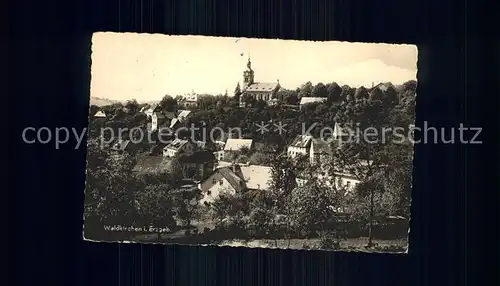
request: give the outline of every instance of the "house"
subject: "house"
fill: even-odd
[[[157,111],[152,113],[151,118],[151,131],[155,131],[156,130],[160,127],[166,127],[167,124],[170,125],[170,123],[174,118],[175,120],[175,113],[173,112],[165,112]]]
[[[216,160],[220,161],[223,160],[224,156],[224,151],[216,151],[214,152],[213,153],[214,157],[215,155]]]
[[[173,157],[179,154],[186,152],[192,152],[196,149],[195,148],[194,144],[188,140],[184,139],[174,139],[173,141],[163,148],[163,156],[166,157]]]
[[[373,96],[376,91],[378,90],[385,94],[387,94],[388,90],[392,88],[393,91],[397,97],[398,102],[400,100],[402,99],[400,97],[402,93],[397,91],[399,90],[400,92],[401,88],[402,87],[393,85],[391,82],[387,82],[383,83],[380,83],[374,86],[372,82],[372,86],[369,90],[368,88],[368,94],[371,96]]]
[[[292,158],[296,158],[300,155],[309,156],[310,152],[311,144],[313,137],[308,135],[298,135],[287,148],[287,155]]]
[[[178,101],[179,105],[182,105],[186,107],[194,107],[198,106],[198,95],[193,91],[192,93],[184,96]]]
[[[394,88],[396,91],[396,88],[392,83],[388,82],[386,83],[380,83],[376,85],[375,86],[372,82],[372,86],[368,91],[368,93],[370,93],[377,89],[381,90],[382,92],[386,92],[390,87]]]
[[[315,138],[309,135],[298,135],[291,144],[287,147],[287,155],[292,158],[296,158],[301,155],[309,158],[310,164],[317,164],[325,162],[330,156],[332,152],[332,148],[336,146],[340,146],[340,141],[333,137],[329,138]]]
[[[232,165],[216,168],[205,180],[200,183],[199,187],[203,195],[202,203],[208,202],[212,202],[220,193],[225,192],[232,194],[243,191],[266,191],[269,189],[269,185],[271,178],[271,167],[253,165],[247,166],[241,166],[237,164],[232,164]]]
[[[223,167],[215,169],[208,177],[199,184],[198,188],[201,190],[203,197],[200,202],[204,204],[213,202],[221,193],[226,192],[230,194],[235,194],[241,191],[245,188],[245,184],[242,178],[236,175],[237,169],[236,171],[237,166],[231,166],[229,167]]]
[[[312,103],[321,103],[326,101],[328,99],[325,97],[302,97],[300,103],[301,108],[304,105]]]
[[[346,173],[337,173],[334,182],[336,189],[345,189],[346,193],[344,194],[346,195],[353,192],[356,187],[361,181],[354,176]],[[317,178],[319,180],[324,180],[325,186],[331,186],[331,176],[327,175],[318,175]],[[305,185],[309,179],[301,176],[296,179],[298,187]]]
[[[337,188],[340,188],[344,187],[346,189],[347,193],[354,191],[356,187],[361,181],[356,178],[355,176],[347,174],[338,173],[337,176],[336,181],[335,183]]]
[[[235,163],[227,161],[221,160],[220,161],[219,160],[214,168],[214,171],[216,168],[225,167],[226,167],[234,165]],[[238,163],[238,165],[243,165],[240,163]]]
[[[196,151],[192,153],[184,153],[179,156],[179,162],[184,170],[191,170],[193,174],[184,174],[184,176],[188,178],[192,178],[198,180],[202,180],[206,178],[211,172],[213,172],[216,161],[215,156],[209,151]]]
[[[276,97],[276,93],[280,90],[280,86],[279,81],[272,83],[258,82],[254,82],[254,71],[252,70],[250,57],[247,63],[247,69],[243,73],[243,78],[242,93],[240,97],[240,107],[245,107],[246,105],[242,98],[251,97],[255,100],[263,100],[268,103],[275,103],[271,100]]]
[[[133,145],[130,140],[123,140],[119,139],[111,146],[111,150],[121,153],[126,152],[131,152],[133,149]]]
[[[241,134],[236,134],[236,132],[232,132],[235,130],[231,130],[228,132],[222,132],[218,135],[214,141],[217,148],[223,150],[226,143],[228,139],[233,138],[241,138]]]
[[[102,110],[98,111],[94,114],[94,118],[106,118],[106,114],[102,111],[100,111]]]

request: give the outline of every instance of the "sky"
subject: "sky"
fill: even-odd
[[[371,87],[372,83],[389,82],[400,84],[409,80],[416,80],[418,51],[415,45],[376,44],[370,43],[328,42],[214,37],[198,36],[170,36],[159,34],[109,33],[100,32],[94,34],[92,39],[91,96],[116,100],[135,99],[140,102],[159,100],[166,94],[174,96],[194,92],[200,94],[223,94],[226,90],[231,96],[238,82],[242,82],[242,75],[250,56],[254,72],[255,82],[279,82],[283,88],[294,89],[308,81],[328,83],[333,81],[343,85]]]

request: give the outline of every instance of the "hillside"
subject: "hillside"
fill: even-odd
[[[90,105],[103,106],[109,105],[119,102],[117,101],[111,100],[103,98],[94,97],[90,97]]]

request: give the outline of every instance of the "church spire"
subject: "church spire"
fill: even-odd
[[[247,67],[250,71],[251,69],[251,62],[250,55],[249,55],[247,63]]]

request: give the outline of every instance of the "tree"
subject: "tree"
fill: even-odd
[[[238,81],[236,88],[235,86],[234,94],[235,100],[239,102],[240,98],[240,97],[242,93],[239,83]]]
[[[128,100],[125,105],[125,108],[127,108],[129,114],[134,114],[138,112],[139,110],[139,105],[135,99],[130,99],[132,100]]]
[[[299,157],[295,160],[285,155],[279,155],[274,161],[271,167],[271,175],[269,191],[269,197],[272,201],[271,210],[273,221],[271,222],[275,229],[278,227],[278,223],[277,218],[281,216],[290,217],[290,213],[292,210],[290,207],[290,201],[292,193],[297,184],[297,179],[298,175],[304,168],[305,157]],[[292,226],[288,223],[290,222],[287,218],[286,223],[287,223],[286,230],[289,242],[290,244],[290,233],[292,230]],[[277,242],[275,239],[275,243],[277,247]]]
[[[341,99],[346,101],[347,102],[353,102],[355,101],[354,94],[354,90],[348,86],[347,85],[343,85],[342,87],[341,96],[340,94]]]
[[[157,227],[166,227],[170,230],[176,226],[173,209],[172,192],[168,185],[146,185],[144,189],[136,194],[136,206],[143,223]],[[158,238],[161,238],[161,233],[158,231]]]
[[[179,159],[179,156],[174,156],[176,157],[173,157],[169,164],[169,174],[170,172],[172,178],[176,184],[177,185],[184,177],[184,172],[183,167]]]
[[[395,88],[391,85],[390,85],[385,92],[384,96],[382,100],[382,101],[387,108],[391,108],[397,105],[399,101],[399,98],[398,93]]]
[[[188,190],[180,190],[174,191],[174,210],[177,218],[183,222],[184,226],[190,226],[193,219],[196,219],[199,214],[199,201],[201,200],[202,196],[201,190],[197,188],[192,188]]]
[[[89,139],[87,153],[87,176],[85,192],[85,218],[89,219],[90,223],[105,224],[111,225],[117,224],[129,223],[135,219],[134,192],[136,183],[132,174],[132,168],[135,164],[134,158],[125,154],[118,156],[114,156],[109,154],[100,148],[99,140],[96,138]]]
[[[267,236],[271,234],[276,230],[273,223],[275,216],[272,210],[272,201],[269,201],[266,197],[266,191],[261,192],[256,194],[253,198],[249,203],[250,208],[249,219],[249,226],[257,235],[261,234]]]
[[[295,105],[299,103],[299,97],[297,91],[293,90],[281,89],[277,92],[277,95],[276,95],[279,101],[283,102],[286,104]]]
[[[224,224],[224,220],[227,219],[232,220],[233,223],[241,219],[245,214],[248,210],[248,204],[247,197],[243,193],[232,194],[229,190],[225,190],[219,193],[219,194],[209,205],[212,211],[212,216],[215,221],[216,227],[220,227],[229,226]]]
[[[355,103],[350,103],[346,105],[338,115],[336,121],[345,126],[350,126],[352,128],[356,125],[360,132],[358,136],[343,144],[341,149],[334,148],[332,151],[333,156],[329,169],[335,173],[347,173],[356,177],[359,181],[364,182],[371,180],[374,175],[391,164],[391,154],[387,150],[386,142],[391,142],[391,138],[385,138],[386,134],[381,131],[390,124],[388,113],[384,109],[380,101],[364,100],[363,97]],[[372,247],[372,230],[374,215],[374,199],[377,189],[372,187],[369,196],[370,204],[369,223],[369,241],[368,245]],[[376,131],[373,136],[369,136],[368,129],[373,127]]]
[[[370,99],[373,101],[377,100],[379,101],[383,101],[384,99],[384,94],[381,89],[378,88],[374,88],[370,93]]]
[[[264,100],[260,99],[254,102],[256,103],[252,105],[258,110],[261,111],[263,111],[267,104]]]
[[[237,163],[248,163],[249,161],[249,157],[247,155],[243,155],[243,154],[239,156],[234,160]]]
[[[409,90],[414,92],[415,94],[417,87],[417,81],[413,80],[411,80],[404,83],[403,84],[403,92],[409,91]]]
[[[273,156],[259,152],[256,152],[252,154],[249,159],[250,164],[255,165],[263,165],[268,166],[271,164]]]
[[[306,181],[293,190],[290,206],[292,210],[291,215],[292,223],[298,231],[304,235],[308,235],[314,233],[318,234],[333,227],[337,227],[336,222],[335,211],[344,207],[344,200],[345,190],[343,186],[336,184],[337,178],[336,174],[330,173],[329,175],[326,168],[320,167],[313,165],[309,165],[302,170],[302,176]]]
[[[326,87],[323,83],[319,82],[313,88],[311,93],[313,97],[326,97],[328,96],[328,92]]]
[[[124,108],[118,108],[114,110],[114,113],[111,118],[112,121],[121,121],[125,119],[127,115],[126,114],[123,109]]]
[[[137,113],[131,118],[130,125],[133,127],[140,126],[145,124],[148,122],[146,114],[142,113]]]
[[[339,102],[342,100],[341,93],[342,93],[342,89],[337,83],[333,82],[326,85],[328,101],[328,103]]]
[[[250,95],[246,93],[245,92],[242,96],[242,102],[246,104],[245,105],[249,106],[253,106],[257,103],[257,99],[256,101],[255,98]]]
[[[365,87],[361,86],[362,87],[357,88],[354,95],[355,100],[364,100],[369,98],[369,94],[367,89]]]
[[[309,81],[308,81],[300,87],[299,96],[300,98],[305,97],[311,97],[313,90],[313,86],[311,82]]]
[[[159,105],[162,111],[173,112],[175,112],[177,108],[177,101],[169,95],[165,95],[160,102]]]

